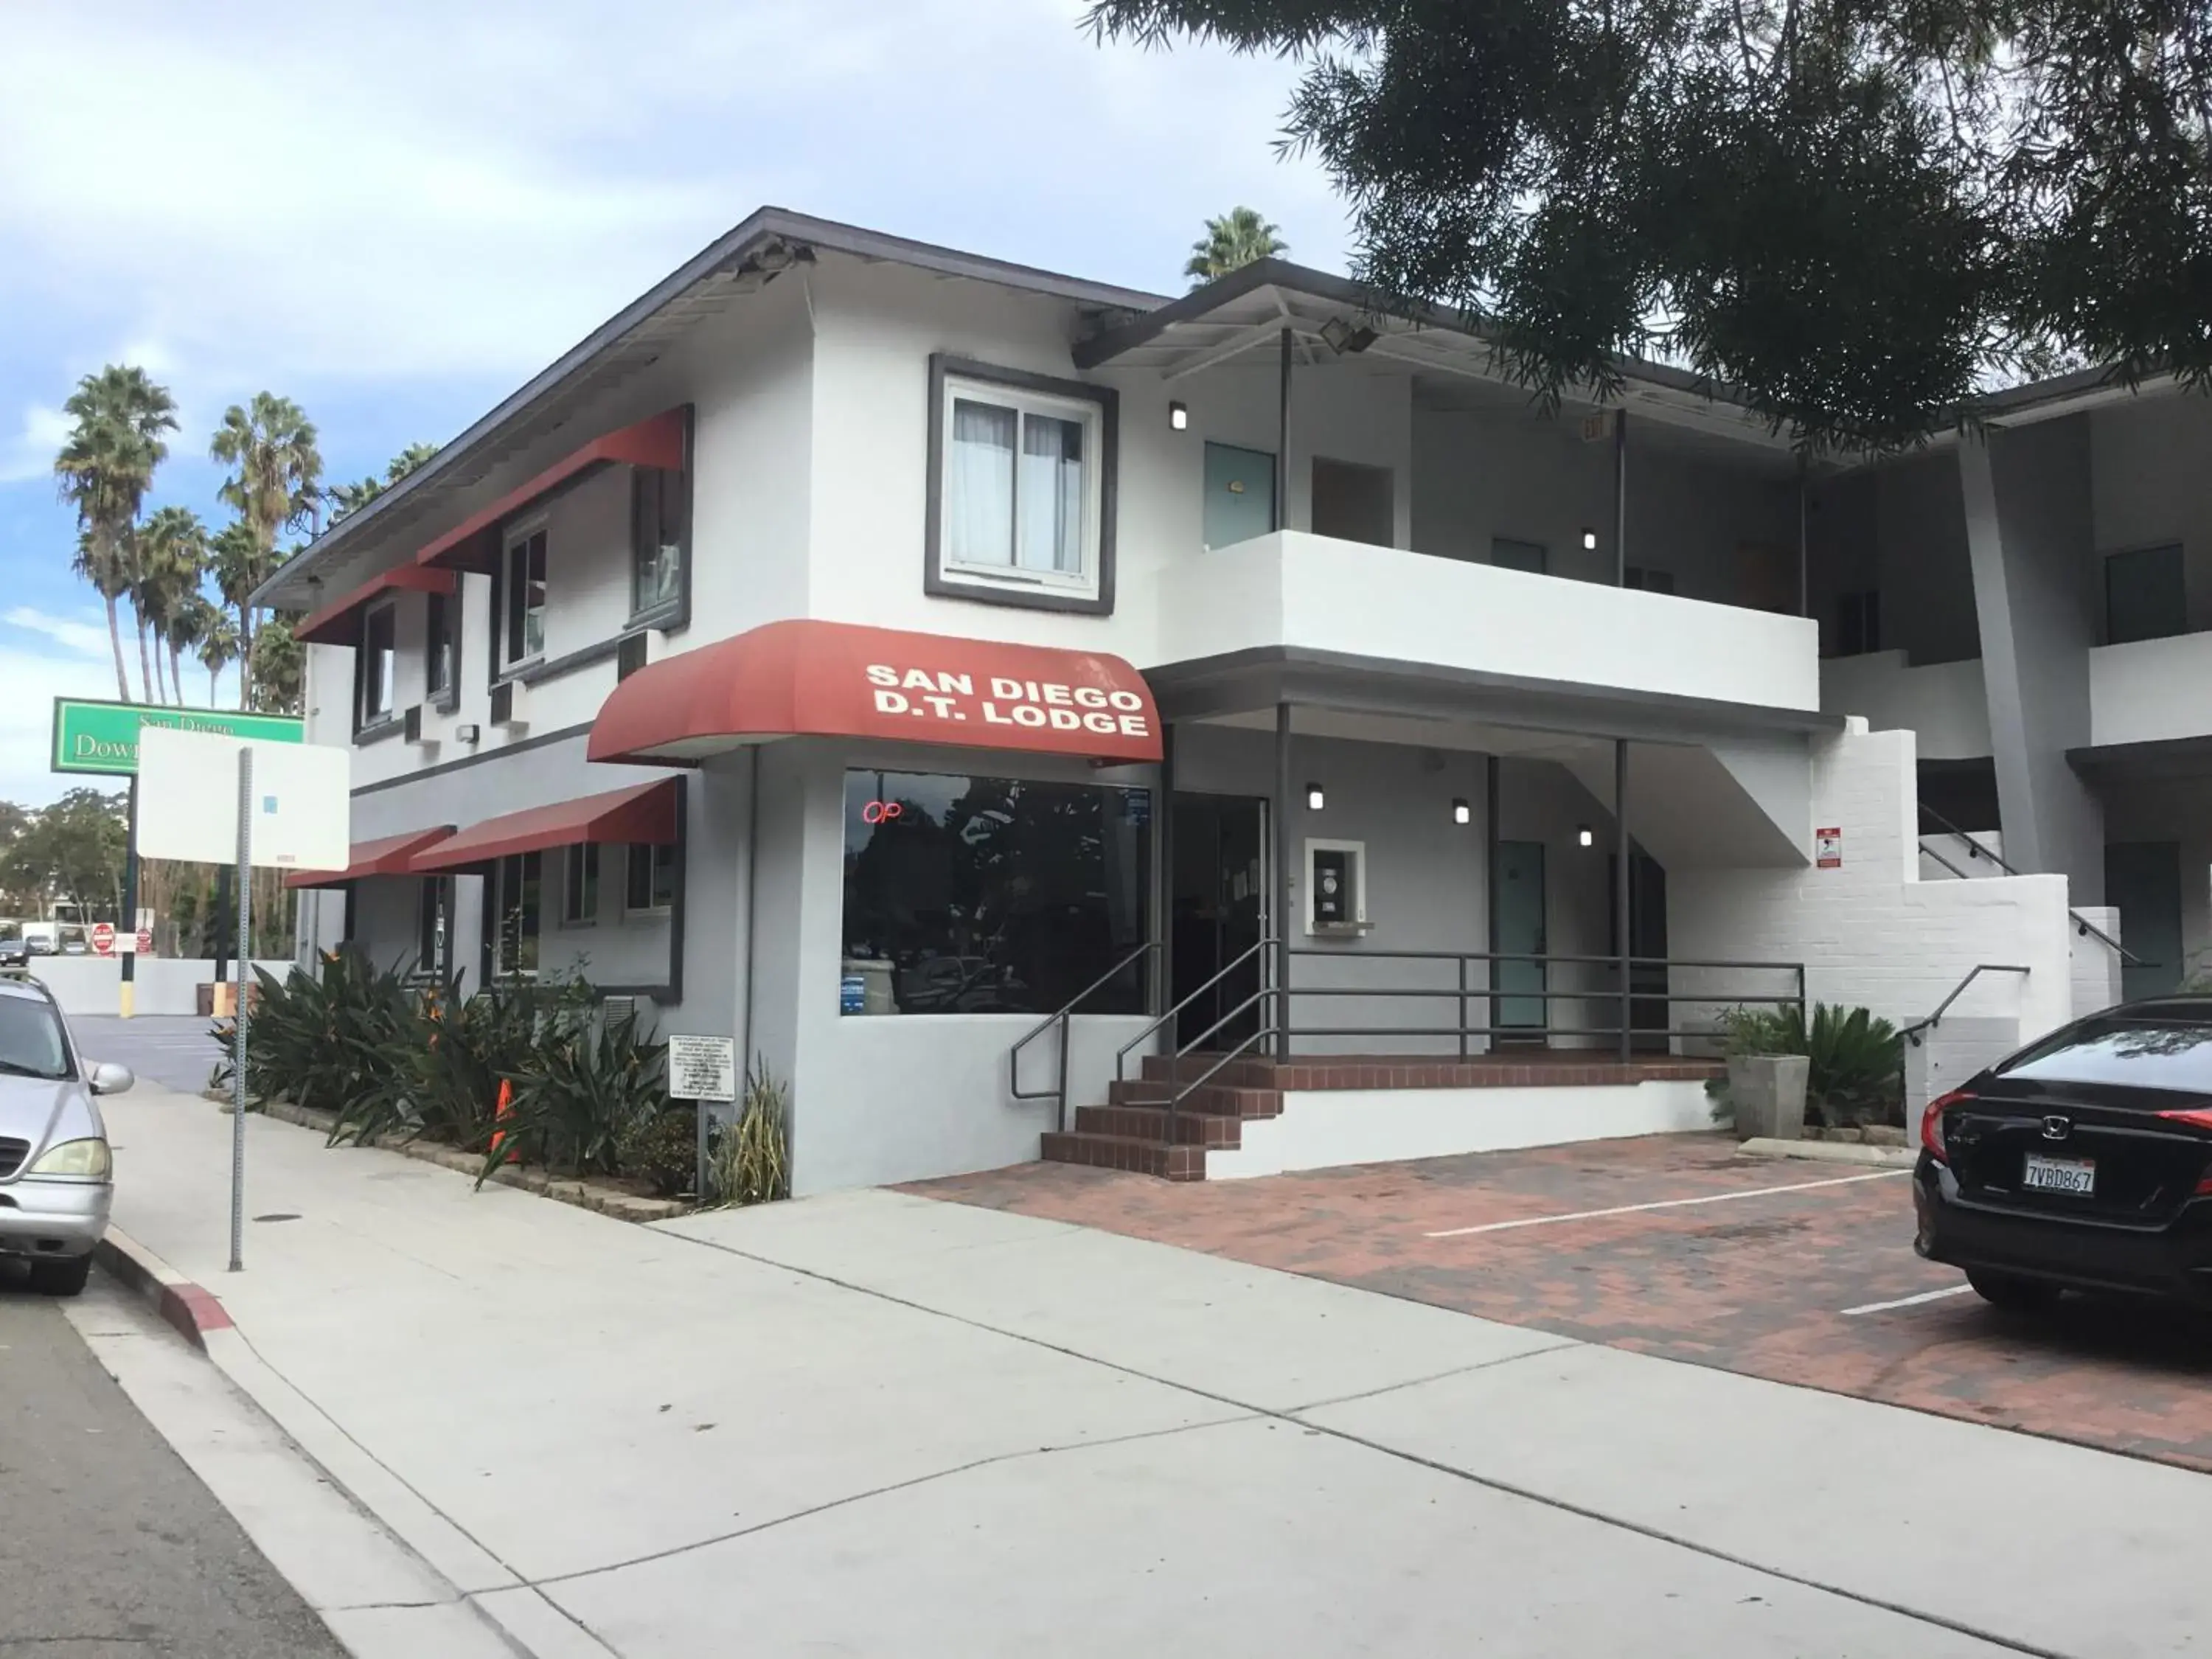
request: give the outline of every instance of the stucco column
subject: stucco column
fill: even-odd
[[[2066,874],[2074,905],[2102,902],[2104,840],[2101,805],[2066,760],[2067,750],[2090,743],[2089,650],[2098,642],[2098,604],[2087,419],[2075,416],[1962,436],[1959,457],[2005,855],[2021,872]]]

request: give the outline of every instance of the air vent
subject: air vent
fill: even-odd
[[[619,641],[617,656],[618,681],[625,680],[647,665],[647,635],[641,631],[624,635]]]
[[[611,1025],[635,1016],[637,1011],[637,999],[631,995],[608,995],[602,1000],[602,1007],[605,1021]]]

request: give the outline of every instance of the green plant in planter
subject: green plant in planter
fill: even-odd
[[[344,1112],[378,1085],[375,1054],[410,1018],[411,995],[397,969],[378,969],[360,950],[348,945],[325,955],[319,975],[290,975],[283,979],[257,968],[258,989],[250,1016],[246,1084],[249,1097],[258,1100],[283,1098],[301,1106]],[[227,1060],[218,1066],[211,1082],[220,1087],[230,1081],[231,1067]],[[213,1034],[228,1045],[234,1030],[227,1019],[213,1026]]]
[[[697,1115],[696,1109],[688,1106],[656,1112],[640,1118],[623,1137],[617,1152],[622,1174],[651,1182],[657,1196],[672,1197],[692,1191],[697,1173]]]
[[[1802,1054],[1809,1059],[1807,1103],[1826,1127],[1899,1118],[1902,1109],[1901,1041],[1894,1026],[1864,1008],[1816,1004],[1808,1026],[1802,1010],[1793,1005],[1771,1011],[1736,1008],[1725,1011],[1719,1020],[1724,1056],[1733,1059],[1757,1055]],[[1716,1122],[1733,1117],[1724,1078],[1707,1083]]]
[[[635,1012],[614,1019],[594,1018],[586,1008],[581,1018],[558,1004],[542,1018],[522,1065],[503,1075],[514,1086],[509,1114],[499,1124],[504,1136],[497,1152],[488,1151],[479,1184],[503,1162],[538,1163],[581,1175],[617,1173],[623,1137],[665,1106],[666,1045],[649,1041]]]
[[[748,1068],[743,1100],[735,1122],[721,1130],[710,1145],[708,1182],[715,1202],[726,1206],[744,1206],[789,1197],[789,1093],[787,1085],[768,1072],[764,1056],[757,1056]]]

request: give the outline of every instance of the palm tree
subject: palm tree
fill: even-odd
[[[228,662],[239,659],[246,634],[250,596],[258,584],[263,561],[253,528],[242,519],[234,519],[210,538],[210,572],[224,604],[230,608],[231,619],[225,623],[232,641]],[[244,685],[240,707],[246,707]]]
[[[161,649],[167,647],[169,693],[181,704],[183,695],[179,660],[182,647],[175,630],[191,600],[198,597],[209,561],[206,530],[197,514],[186,508],[173,506],[161,508],[149,518],[138,532],[143,568],[137,606],[154,630],[157,679],[161,671]]]
[[[1194,243],[1183,271],[1195,289],[1256,260],[1288,252],[1288,246],[1279,235],[1278,228],[1249,207],[1237,206],[1227,216],[1206,219],[1205,234]]]
[[[237,631],[228,613],[202,598],[194,612],[198,637],[195,647],[197,657],[210,674],[210,707],[216,703],[217,681],[222,668],[237,659],[239,648]]]
[[[81,531],[72,563],[75,573],[92,583],[105,602],[120,702],[131,702],[131,690],[121,644],[118,601],[130,591],[130,580],[119,550],[87,529]]]
[[[240,514],[239,522],[251,537],[251,553],[241,592],[225,592],[240,611],[240,708],[250,707],[254,661],[255,614],[249,598],[273,568],[277,537],[285,530],[311,520],[319,510],[321,466],[316,429],[296,404],[261,391],[244,407],[234,404],[225,413],[210,444],[211,457],[233,469],[219,491],[222,500]],[[218,561],[223,556],[220,535],[215,546]]]
[[[410,444],[388,464],[384,477],[368,477],[354,483],[334,486],[328,493],[334,505],[331,520],[332,525],[357,511],[433,458],[438,452],[438,445],[418,442]]]
[[[293,635],[290,622],[278,616],[269,620],[258,630],[253,645],[252,674],[254,684],[253,706],[264,713],[299,714],[303,687],[304,648]]]
[[[93,544],[88,554],[81,547],[76,568],[93,579],[106,603],[122,697],[130,700],[127,675],[123,667],[116,600],[128,592],[135,597],[140,577],[132,529],[156,468],[167,454],[162,434],[177,428],[174,399],[137,367],[112,365],[82,378],[64,407],[74,423],[54,462],[61,495],[76,508],[81,532]],[[153,683],[142,617],[139,620],[142,683],[149,692]]]

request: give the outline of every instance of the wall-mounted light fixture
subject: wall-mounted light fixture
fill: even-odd
[[[1188,425],[1188,408],[1184,402],[1172,400],[1169,405],[1169,416],[1171,430],[1181,431],[1187,429]]]
[[[1577,838],[1578,845],[1586,848],[1595,845],[1595,836],[1593,828],[1587,824],[1577,825]]]
[[[1352,325],[1340,317],[1332,317],[1322,325],[1319,332],[1332,351],[1340,356],[1356,355],[1367,349],[1378,337],[1376,331],[1370,326]]]
[[[1306,798],[1309,810],[1317,811],[1323,810],[1325,803],[1324,791],[1322,785],[1317,782],[1309,782],[1306,787]]]
[[[1464,798],[1455,798],[1452,803],[1452,817],[1455,823],[1462,826],[1469,824],[1472,820],[1471,803]]]
[[[1585,550],[1593,551],[1596,550],[1598,545],[1597,532],[1593,529],[1585,527],[1581,533],[1582,546]]]

